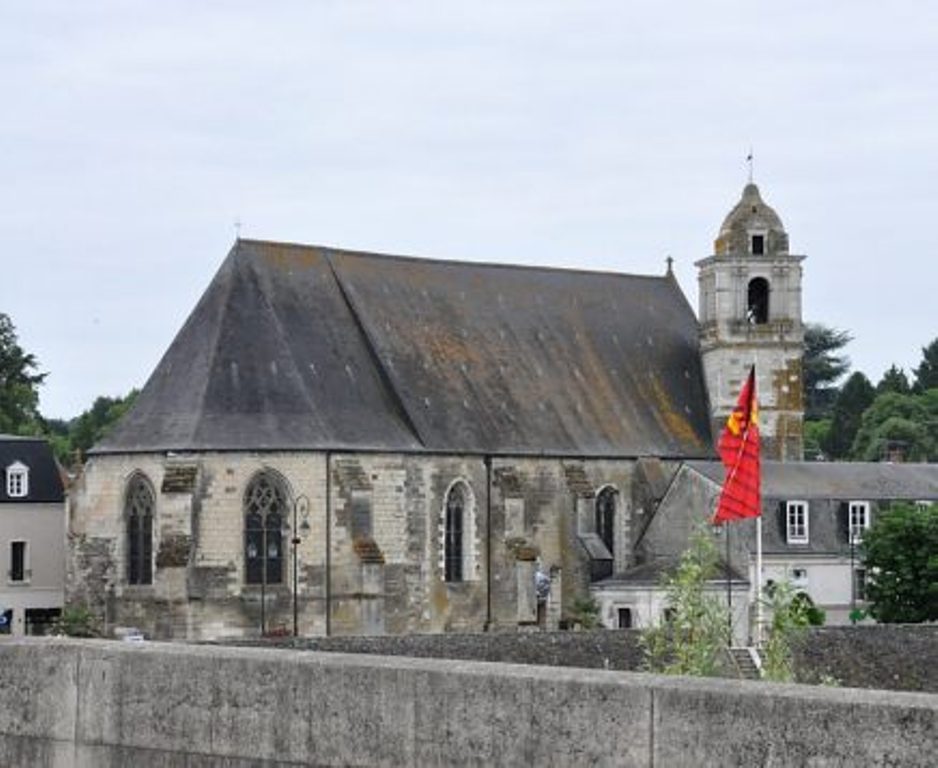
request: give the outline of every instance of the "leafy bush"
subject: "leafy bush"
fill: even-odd
[[[718,558],[716,548],[709,534],[704,530],[698,530],[691,539],[689,548],[684,552],[676,570],[665,578],[663,585],[666,589],[667,617],[661,624],[644,629],[640,640],[645,656],[645,669],[666,674],[715,676],[726,647],[729,618],[728,609],[716,598],[705,593],[706,583],[716,575]]]
[[[87,606],[80,604],[65,606],[61,614],[52,626],[51,633],[55,635],[65,635],[71,637],[79,637],[88,638],[101,636],[99,625],[96,617]]]
[[[778,682],[789,682],[794,680],[792,645],[793,639],[811,624],[811,611],[815,609],[809,597],[803,593],[796,593],[790,583],[784,581],[775,583],[765,589],[763,601],[771,613],[772,621],[767,638],[762,647],[762,671],[766,679]]]
[[[584,629],[593,629],[600,626],[600,606],[593,597],[579,597],[574,600],[570,616],[572,621],[579,624]]]

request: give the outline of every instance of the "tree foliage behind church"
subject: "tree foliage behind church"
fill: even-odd
[[[854,440],[850,458],[861,461],[900,460],[905,461],[938,461],[938,387],[922,393],[905,395],[893,392],[879,395],[863,413],[861,425]]]
[[[938,388],[938,336],[931,343],[922,349],[923,358],[920,364],[915,370],[915,388],[919,393],[929,389]]]
[[[834,402],[829,430],[822,440],[821,446],[828,458],[843,459],[848,457],[855,438],[861,426],[864,412],[872,405],[876,396],[876,390],[865,375],[858,371],[850,376],[838,394]]]
[[[850,369],[850,359],[840,351],[853,339],[848,332],[817,323],[806,323],[804,335],[803,384],[805,408],[805,418],[810,419],[821,419],[829,415],[837,394],[836,382]]]
[[[9,316],[0,312],[0,433],[24,435],[35,433],[39,428],[41,418],[38,409],[39,396],[38,389],[47,374],[38,371],[38,364],[34,356],[26,352],[19,344],[15,327]]]

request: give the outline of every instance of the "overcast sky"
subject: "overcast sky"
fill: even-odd
[[[696,260],[709,255],[720,223],[742,192],[750,143],[755,148],[755,179],[787,227],[793,252],[806,254],[804,317],[851,331],[853,364],[876,380],[891,362],[911,369],[938,331],[938,181],[938,3],[897,1],[681,2],[498,1],[264,2],[56,2],[0,0],[0,311],[10,314],[23,344],[49,373],[40,404],[45,416],[74,417],[100,394],[121,395],[144,383],[231,247],[239,217],[243,236],[428,256],[660,273],[672,254],[681,286],[696,307]]]

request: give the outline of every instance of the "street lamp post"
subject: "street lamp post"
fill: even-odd
[[[855,560],[855,544],[856,542],[854,528],[851,520],[849,524],[850,544],[850,558],[851,562],[850,569],[851,593],[851,607],[850,618],[851,624],[856,624],[856,583]]]
[[[297,593],[298,585],[298,547],[303,537],[310,532],[309,513],[309,500],[306,496],[301,494],[293,502],[293,526],[291,539],[293,560],[293,587],[292,591],[293,611],[293,636],[298,637],[298,597]],[[302,519],[298,526],[298,513]]]

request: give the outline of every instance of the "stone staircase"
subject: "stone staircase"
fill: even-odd
[[[753,649],[745,647],[729,648],[730,656],[741,680],[744,679],[756,680],[761,679],[761,669],[754,659],[754,654],[757,659],[757,652]]]

